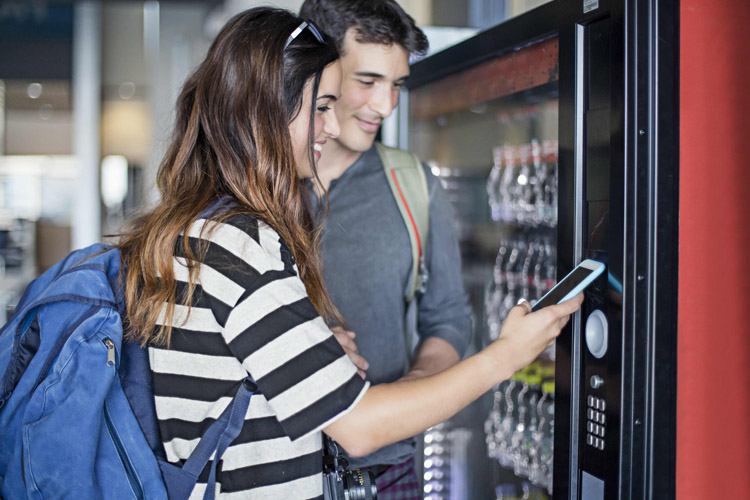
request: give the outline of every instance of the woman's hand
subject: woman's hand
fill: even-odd
[[[354,332],[346,330],[338,325],[331,328],[331,329],[336,339],[342,347],[350,359],[358,369],[358,372],[362,379],[365,379],[365,370],[369,369],[369,364],[365,358],[358,353],[358,349],[354,339],[356,335]]]
[[[512,308],[503,324],[498,339],[487,350],[507,351],[511,353],[515,372],[535,360],[542,351],[552,344],[570,318],[570,315],[579,309],[583,301],[583,292],[575,297],[560,304],[546,307],[538,311],[531,313],[527,302],[516,306]]]
[[[341,445],[351,456],[360,457],[391,443],[419,433],[432,426],[449,418],[475,400],[499,382],[508,378],[516,371],[534,360],[559,334],[571,314],[580,308],[583,298],[582,293],[572,300],[529,314],[527,306],[520,305],[512,309],[501,330],[499,338],[485,349],[436,374],[426,377],[371,386],[353,409],[326,427],[324,431]],[[341,328],[338,333],[350,335]]]

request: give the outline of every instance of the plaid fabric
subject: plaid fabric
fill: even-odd
[[[376,478],[378,500],[422,500],[423,496],[419,482],[414,467],[414,459],[411,458],[399,464],[392,465],[379,475]]]

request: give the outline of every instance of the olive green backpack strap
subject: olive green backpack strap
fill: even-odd
[[[382,162],[386,177],[408,232],[411,244],[412,254],[412,266],[409,279],[404,294],[404,298],[407,304],[411,303],[417,291],[423,292],[428,279],[428,275],[424,260],[424,252],[429,230],[429,193],[425,173],[418,157],[411,153],[375,142],[375,146]]]

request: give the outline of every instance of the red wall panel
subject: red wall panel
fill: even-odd
[[[680,9],[680,216],[677,437],[677,499],[750,498],[750,115],[750,0],[681,0]]]

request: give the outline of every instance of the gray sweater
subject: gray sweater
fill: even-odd
[[[407,362],[404,343],[405,289],[411,265],[411,250],[408,233],[389,187],[378,155],[374,147],[366,152],[329,187],[330,213],[323,232],[322,245],[325,281],[332,299],[352,331],[356,332],[359,351],[370,363],[366,378],[374,384],[393,382],[404,375]],[[429,276],[426,293],[418,297],[417,330],[421,341],[430,337],[441,338],[449,342],[461,356],[469,345],[471,332],[470,308],[462,283],[459,248],[453,225],[452,209],[438,180],[425,167],[430,195],[430,225],[425,255]],[[355,467],[402,462],[414,453],[415,440],[411,439],[391,445],[361,459],[350,459],[350,465]],[[317,211],[320,201],[314,194],[312,200],[313,209]]]

